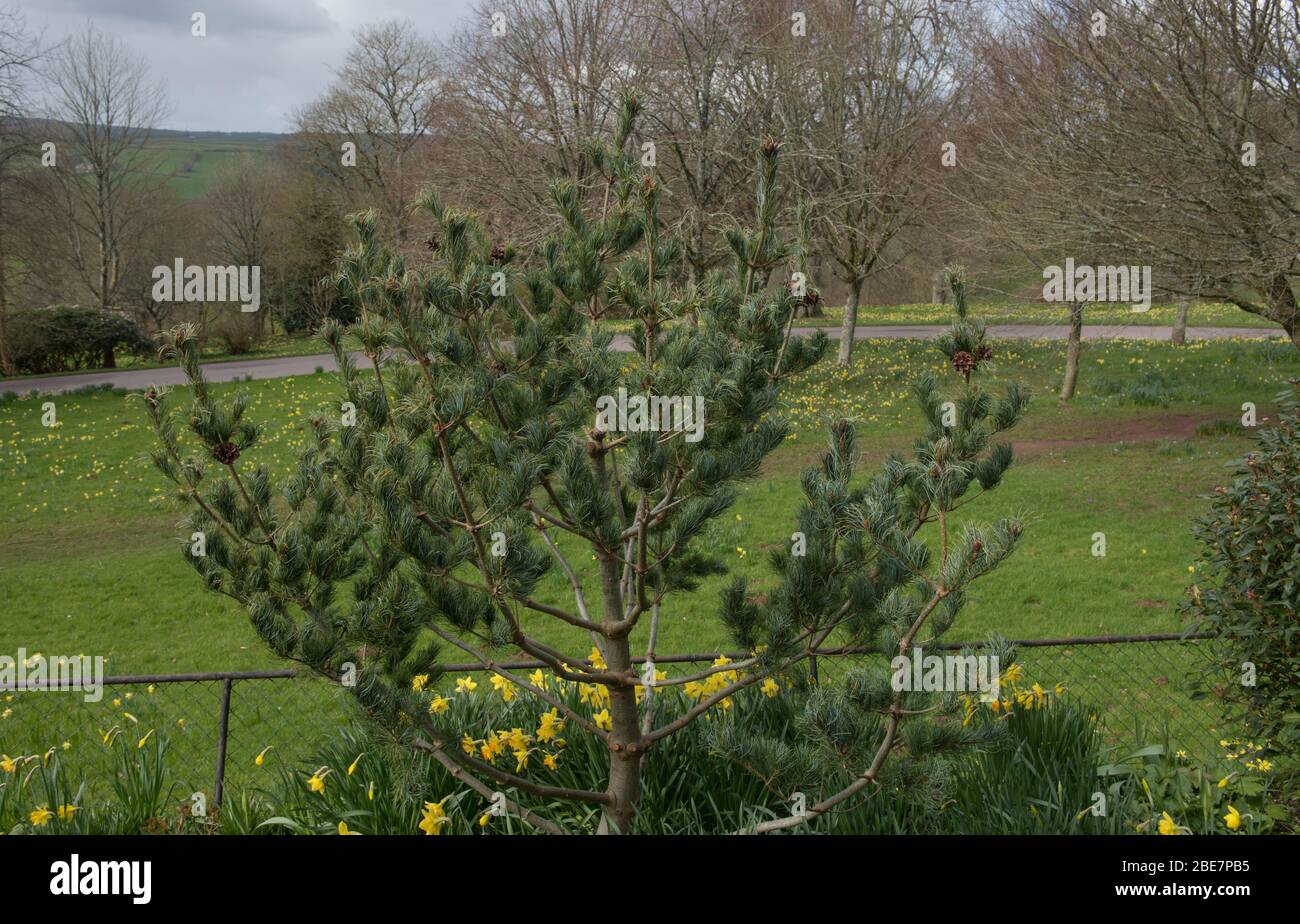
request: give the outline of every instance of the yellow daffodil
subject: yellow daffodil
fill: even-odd
[[[359,754],[349,766],[347,769],[347,773],[349,776],[353,775],[364,754]]]
[[[73,814],[79,810],[79,806],[68,804],[64,804],[59,807],[57,811],[57,816],[59,820],[64,822],[72,820]]]
[[[414,677],[411,684],[412,690],[416,692],[421,692],[424,690],[429,678],[429,674],[419,674]]]
[[[137,742],[137,749],[142,749],[155,732],[152,728],[148,733]]]
[[[42,806],[29,813],[29,819],[31,824],[36,827],[44,827],[54,817],[54,813],[50,811],[47,807]]]
[[[473,693],[479,685],[469,676],[456,679],[455,692],[460,693]]]
[[[263,766],[268,752],[273,749],[273,746],[267,746],[257,754],[254,760],[255,765],[259,767]]]
[[[17,765],[15,761],[5,754],[0,756],[0,770],[6,773],[11,774],[15,773]]]
[[[763,695],[769,698],[773,698],[780,692],[780,687],[774,679],[769,677],[764,680],[760,688]]]
[[[359,836],[360,832],[351,831],[344,820],[339,820],[337,828],[337,833],[341,836],[346,836],[350,835],[355,836]]]
[[[494,673],[490,678],[491,685],[501,696],[502,700],[507,703],[512,701],[515,696],[514,687],[513,683],[506,678]]]
[[[423,831],[426,835],[439,835],[443,826],[449,823],[450,819],[442,806],[450,797],[445,797],[439,803],[429,802],[424,803],[422,818],[418,826],[419,830]]]
[[[331,771],[326,768],[319,768],[307,781],[310,791],[323,794],[325,787],[325,779]]]
[[[557,760],[555,754],[546,754],[543,759],[543,763],[546,767],[548,769],[553,771],[557,769]]]
[[[607,708],[592,716],[593,721],[597,727],[606,731],[612,730],[612,720]]]
[[[1238,810],[1229,804],[1227,814],[1223,816],[1224,821],[1229,830],[1236,831],[1241,827],[1242,821],[1242,817]]]
[[[430,703],[429,710],[430,714],[440,714],[446,712],[449,708],[451,700],[447,697],[438,695],[434,697]]]
[[[1167,811],[1162,813],[1158,826],[1159,835],[1178,835],[1182,833],[1182,829],[1176,823]]]
[[[548,742],[564,731],[565,724],[563,719],[559,717],[557,708],[553,708],[547,712],[541,714],[536,734],[537,741]]]

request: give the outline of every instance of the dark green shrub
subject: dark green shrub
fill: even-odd
[[[150,339],[136,322],[116,311],[73,305],[57,305],[15,312],[9,321],[10,348],[18,373],[39,374],[85,368],[115,368],[115,352],[120,350],[140,355],[146,355],[153,347]]]
[[[1275,753],[1294,754],[1300,742],[1300,579],[1300,441],[1297,431],[1300,382],[1292,382],[1289,390],[1278,398],[1284,407],[1276,426],[1260,431],[1256,446],[1237,466],[1230,484],[1216,488],[1209,513],[1196,524],[1193,532],[1201,548],[1198,582],[1191,588],[1187,609],[1199,630],[1216,632],[1223,640],[1218,660],[1223,682],[1214,687],[1252,736],[1270,743]]]

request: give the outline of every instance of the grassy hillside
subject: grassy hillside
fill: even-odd
[[[267,158],[285,136],[271,134],[202,132],[194,134],[163,132],[149,142],[145,160],[155,165],[156,172],[167,177],[181,198],[187,200],[198,197],[207,191],[221,166],[234,156],[244,153]]]

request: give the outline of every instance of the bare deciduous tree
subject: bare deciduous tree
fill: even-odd
[[[13,375],[15,371],[7,337],[7,322],[11,296],[10,264],[14,245],[10,239],[17,223],[11,204],[16,199],[14,187],[19,180],[11,169],[16,158],[22,155],[27,138],[26,126],[21,117],[26,105],[28,82],[43,51],[37,38],[31,34],[21,13],[13,8],[0,8],[0,374]]]
[[[934,184],[928,178],[937,169],[939,152],[936,131],[950,103],[950,45],[953,23],[921,0],[830,0],[810,5],[808,35],[802,42],[800,80],[786,92],[793,92],[804,118],[797,131],[804,143],[811,188],[805,192],[815,198],[820,246],[848,291],[838,355],[841,366],[850,362],[859,303],[865,282],[901,259],[901,249],[890,250],[904,230],[917,223]]]
[[[393,20],[358,30],[354,45],[328,92],[297,115],[298,131],[315,156],[316,165],[331,175],[350,197],[362,193],[381,204],[395,242],[402,245],[409,234],[413,193],[426,179],[422,147],[427,145],[432,110],[441,86],[436,48],[407,20]],[[355,145],[355,151],[343,152],[344,144]]]
[[[59,214],[68,241],[64,256],[82,286],[102,309],[114,306],[123,278],[125,244],[149,218],[145,211],[127,208],[128,200],[159,182],[147,165],[146,143],[151,130],[166,112],[165,90],[151,79],[146,62],[132,56],[119,41],[90,27],[70,39],[52,55],[47,72],[52,98],[49,132],[58,145],[57,187],[60,193]]]

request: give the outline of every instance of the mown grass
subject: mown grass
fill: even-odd
[[[1008,300],[979,305],[975,310],[988,324],[1021,325],[1068,324],[1068,309],[1061,304]],[[947,324],[952,311],[948,305],[931,303],[886,306],[866,305],[858,307],[858,326],[891,325]],[[1176,306],[1172,303],[1153,303],[1146,312],[1135,312],[1130,305],[1100,303],[1085,307],[1084,323],[1089,325],[1144,326],[1170,326],[1175,322]],[[1220,327],[1271,328],[1283,333],[1278,324],[1225,303],[1194,302],[1189,310],[1188,325],[1192,327]],[[825,307],[825,317],[800,320],[807,326],[838,326],[842,324],[844,305]]]
[[[1155,343],[1088,345],[1079,398],[1064,409],[1053,398],[1061,345],[1021,342],[1000,345],[990,389],[1006,378],[1026,379],[1039,395],[1015,436],[1023,455],[1000,489],[967,509],[979,521],[1017,512],[1029,522],[1025,541],[1010,562],[974,591],[958,632],[975,635],[997,628],[1011,637],[1177,629],[1175,605],[1189,582],[1193,553],[1188,527],[1228,462],[1247,448],[1247,433],[1236,422],[1242,401],[1254,401],[1265,417],[1281,382],[1300,368],[1290,345],[1207,343],[1177,349]],[[107,655],[112,672],[235,669],[265,667],[270,661],[233,603],[204,591],[180,555],[181,515],[145,456],[153,443],[137,400],[106,391],[55,398],[58,426],[41,426],[42,399],[23,398],[0,403],[0,593],[6,601],[0,627],[7,648]],[[736,508],[709,530],[707,544],[760,591],[769,578],[765,553],[787,541],[799,501],[797,472],[819,456],[825,421],[842,416],[856,421],[864,477],[891,451],[906,451],[917,427],[908,388],[922,373],[943,371],[932,348],[912,340],[864,342],[849,371],[825,362],[787,394],[784,411],[794,428],[788,443],[769,460],[763,476],[743,486]],[[281,474],[288,472],[314,412],[332,412],[333,377],[317,375],[214,386],[220,391],[244,387],[254,396],[252,413],[267,426],[265,445],[253,456]],[[725,640],[713,619],[721,577],[667,609],[660,651],[723,647]],[[1167,407],[1134,403],[1129,393],[1154,371],[1167,383]],[[569,596],[561,577],[550,575],[541,595],[559,602]],[[1093,532],[1106,532],[1109,552],[1104,559],[1090,555]],[[564,642],[564,632],[539,627],[549,641]],[[591,574],[594,565],[585,554],[574,563]]]

